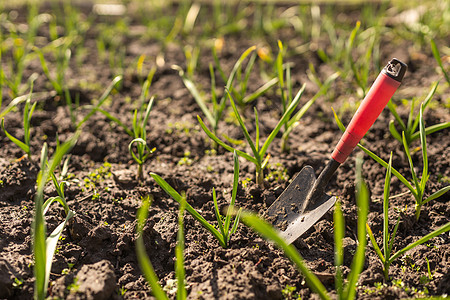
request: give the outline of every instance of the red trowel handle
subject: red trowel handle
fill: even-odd
[[[399,86],[403,78],[407,68],[407,65],[397,59],[393,58],[383,69],[375,81],[350,122],[345,132],[341,138],[331,156],[336,162],[343,163],[361,139],[373,124]]]

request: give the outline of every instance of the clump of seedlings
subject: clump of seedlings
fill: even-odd
[[[199,122],[202,128],[205,132],[214,142],[231,152],[236,151],[239,155],[255,165],[256,169],[256,181],[259,186],[264,187],[264,170],[270,158],[270,154],[265,155],[270,145],[281,128],[289,119],[292,114],[299,103],[301,93],[296,94],[299,95],[294,99],[285,112],[262,146],[260,148],[259,124],[258,113],[254,107],[255,125],[256,130],[255,135],[255,142],[253,142],[231,95],[228,93],[233,110],[248,144],[252,150],[252,154],[236,149],[228,145],[220,139],[212,132],[208,129],[201,118],[202,117],[197,116]]]
[[[154,96],[147,101],[150,87],[156,69],[152,69],[149,74],[142,87],[139,104],[139,108],[134,110],[132,122],[132,130],[118,118],[112,115],[107,111],[100,108],[99,105],[94,109],[104,115],[109,119],[119,125],[133,140],[129,143],[128,148],[130,154],[134,160],[138,165],[138,169],[137,176],[140,182],[144,179],[144,173],[143,166],[148,157],[157,149],[155,148],[149,148],[147,141],[147,134],[146,127],[149,121],[149,117],[154,103]]]
[[[414,186],[399,172],[396,169],[392,168],[391,172],[406,186],[413,196],[415,200],[415,212],[416,220],[419,219],[422,206],[429,202],[442,196],[450,190],[450,185],[440,189],[429,196],[425,198],[425,190],[427,182],[429,178],[428,159],[426,137],[426,131],[423,118],[424,103],[421,107],[418,120],[419,128],[419,136],[421,144],[423,165],[422,176],[420,180],[415,170],[411,156],[411,152],[406,139],[404,131],[402,134],[402,140],[405,153],[407,157]],[[389,164],[378,156],[360,144],[357,145],[361,149],[373,159],[385,168],[388,168]],[[335,120],[342,131],[345,131],[345,127],[339,119],[336,113],[334,113]]]
[[[52,158],[48,161],[48,147],[45,142],[41,154],[40,170],[38,174],[37,183],[37,189],[35,197],[35,212],[32,231],[33,237],[34,270],[35,282],[34,298],[40,300],[46,298],[53,257],[55,252],[57,243],[69,219],[73,217],[75,213],[68,207],[64,194],[64,182],[59,182],[55,176],[54,171],[60,164],[64,156],[75,144],[81,132],[77,132],[69,139],[57,148]],[[49,236],[47,237],[45,216],[53,202],[58,202],[63,206],[66,216],[64,221],[57,226]],[[48,179],[51,179],[59,196],[49,198],[44,203],[44,189]]]
[[[385,281],[389,280],[389,268],[393,261],[415,247],[425,243],[429,240],[441,234],[450,230],[450,222],[449,222],[437,229],[416,241],[411,243],[405,247],[393,253],[394,242],[398,229],[400,218],[400,214],[391,233],[389,230],[389,206],[390,188],[392,169],[392,152],[391,154],[387,169],[384,188],[383,203],[383,231],[382,252],[381,250],[369,225],[370,224],[366,224],[368,233],[373,247],[379,258],[383,266],[383,270]]]

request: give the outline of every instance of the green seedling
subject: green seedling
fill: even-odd
[[[276,61],[276,69],[278,77],[278,84],[281,92],[282,110],[282,115],[285,114],[291,103],[296,102],[302,95],[305,89],[306,84],[303,85],[294,97],[292,93],[293,87],[291,76],[291,66],[288,64],[283,64],[283,44],[278,40],[279,52]],[[289,152],[289,144],[288,140],[290,134],[295,127],[299,125],[300,120],[310,107],[314,104],[318,97],[326,93],[332,82],[338,77],[337,72],[326,79],[324,83],[319,83],[320,89],[311,99],[304,104],[300,110],[287,120],[284,124],[284,131],[281,140],[281,152]]]
[[[143,166],[148,157],[155,151],[155,148],[151,149],[147,143],[147,136],[146,127],[148,123],[150,114],[154,101],[154,97],[151,97],[147,103],[146,102],[148,98],[149,89],[151,85],[152,79],[156,69],[152,69],[143,85],[140,97],[139,105],[139,109],[135,109],[133,115],[132,127],[131,129],[116,117],[112,115],[107,111],[100,108],[101,104],[96,106],[94,109],[104,115],[109,119],[119,125],[133,140],[128,144],[129,153],[138,165],[138,177],[141,182],[144,178]],[[146,103],[148,107],[145,108]]]
[[[59,165],[64,156],[75,144],[80,133],[79,131],[57,149],[49,162],[48,157],[48,147],[45,142],[41,154],[40,170],[37,180],[37,189],[35,199],[35,213],[32,230],[33,234],[34,269],[35,283],[35,287],[34,298],[41,300],[45,299],[47,292],[53,257],[55,252],[57,243],[68,220],[73,217],[74,212],[70,210],[64,196],[64,182],[59,183],[56,178],[53,172]],[[51,234],[47,237],[46,230],[46,223],[44,217],[50,206],[55,201],[60,203],[64,208],[66,215],[65,220],[56,227]],[[44,202],[44,189],[48,178],[51,177],[59,196],[51,198]]]
[[[122,76],[116,76],[104,92],[100,98],[95,106],[87,106],[87,108],[91,108],[91,109],[87,115],[77,124],[77,129],[81,128],[82,125],[93,115],[99,110],[103,103],[107,100],[111,93],[118,83],[122,81]]]
[[[336,271],[335,280],[338,299],[354,299],[356,294],[356,285],[360,274],[364,266],[366,239],[366,230],[365,225],[367,218],[369,203],[369,195],[367,187],[361,177],[361,162],[358,162],[357,183],[358,225],[357,234],[358,240],[358,244],[351,267],[351,271],[347,278],[347,282],[344,286],[344,281],[342,277],[343,249],[342,239],[344,238],[345,230],[344,218],[340,206],[340,201],[336,202],[334,217],[335,241],[335,259]],[[278,248],[282,250],[289,259],[294,263],[296,267],[303,275],[309,287],[323,299],[332,299],[323,285],[315,275],[306,266],[302,258],[293,245],[289,245],[284,239],[280,237],[276,229],[271,225],[252,212],[241,211],[241,221],[264,238],[273,242]]]
[[[394,260],[415,247],[425,243],[429,240],[441,234],[450,230],[450,222],[444,225],[438,229],[424,236],[417,241],[410,244],[397,252],[393,253],[393,247],[399,224],[400,218],[399,214],[393,230],[390,234],[389,227],[389,200],[391,176],[393,170],[392,165],[392,152],[390,158],[387,168],[384,190],[383,203],[383,241],[382,246],[383,250],[382,252],[376,241],[373,233],[369,225],[366,223],[367,230],[373,247],[382,263],[384,276],[386,281],[389,280],[389,270],[390,266]],[[428,272],[429,270],[429,264],[428,266]]]
[[[155,151],[155,148],[152,149],[148,146],[147,141],[146,127],[153,104],[154,100],[153,96],[149,101],[147,108],[144,113],[142,104],[139,114],[138,115],[138,110],[135,110],[133,120],[133,133],[134,139],[130,143],[128,147],[129,151],[131,155],[138,165],[138,176],[139,180],[143,180],[143,165],[148,157]],[[136,144],[136,150],[137,154],[136,155],[133,149],[133,144]]]
[[[431,38],[430,43],[433,55],[444,76],[446,80],[448,85],[450,85],[450,76],[448,72],[446,71],[442,62],[440,54],[436,44],[434,40],[432,39]]]
[[[276,126],[272,131],[261,148],[260,146],[259,123],[258,114],[256,108],[254,108],[256,131],[255,143],[251,138],[233,100],[232,96],[228,93],[234,113],[240,125],[247,142],[252,151],[252,154],[238,150],[226,144],[221,140],[212,132],[208,129],[201,118],[197,116],[199,122],[202,128],[205,132],[214,142],[231,152],[236,151],[238,155],[255,164],[256,170],[256,181],[258,185],[263,186],[264,180],[264,174],[263,172],[270,158],[270,154],[265,155],[270,145],[281,128],[288,120],[298,105],[300,100],[300,96],[296,97],[288,107]]]
[[[423,170],[421,179],[419,180],[414,169],[410,151],[406,139],[404,132],[402,136],[404,149],[408,159],[412,176],[414,182],[414,186],[399,172],[396,169],[392,168],[391,173],[395,176],[409,189],[415,200],[415,215],[417,220],[419,219],[422,206],[430,201],[438,198],[446,193],[450,190],[450,185],[439,190],[424,199],[424,196],[426,184],[429,178],[428,167],[428,162],[426,142],[426,133],[423,118],[423,104],[420,111],[419,122],[420,129],[419,134],[422,148]],[[388,169],[389,164],[378,156],[360,144],[357,146],[378,163]],[[345,128],[335,112],[334,113],[335,120],[341,131],[345,132]]]
[[[4,124],[4,118],[2,118],[1,125],[2,129],[7,137],[15,144],[21,148],[27,155],[29,160],[31,160],[30,138],[31,118],[37,103],[31,104],[31,96],[32,92],[31,90],[26,99],[25,104],[23,115],[24,138],[23,142],[13,136],[6,131]]]
[[[136,253],[140,267],[147,281],[152,289],[153,296],[159,300],[168,300],[169,298],[159,283],[159,279],[155,272],[150,260],[147,254],[143,238],[143,231],[148,217],[148,213],[151,203],[150,197],[148,196],[143,199],[142,204],[137,213],[137,221],[136,232],[137,236],[136,243]],[[175,270],[177,285],[177,294],[176,299],[181,300],[186,299],[187,295],[185,284],[184,255],[183,256],[184,248],[184,211],[187,204],[185,196],[181,197],[179,216],[178,219],[178,226],[177,243],[175,251],[176,259]]]
[[[225,216],[222,216],[219,209],[215,190],[213,187],[213,195],[214,207],[219,229],[217,229],[202,217],[193,207],[186,203],[186,209],[202,226],[213,234],[223,248],[228,248],[231,237],[236,231],[239,223],[240,210],[237,214],[234,220],[233,226],[231,226],[237,192],[239,177],[239,167],[238,156],[236,152],[234,152],[234,177],[231,201]],[[161,188],[170,196],[179,203],[183,203],[183,197],[176,191],[163,179],[155,173],[150,173],[151,175]]]
[[[396,107],[391,99],[387,105],[393,116],[398,125],[403,132],[405,136],[406,142],[408,146],[414,141],[420,137],[420,133],[417,129],[419,122],[420,118],[414,115],[415,105],[417,98],[412,98],[411,103],[410,110],[407,122],[403,122],[397,111]],[[446,122],[434,125],[425,128],[425,134],[428,135],[437,131],[450,127],[450,122]],[[428,106],[434,95],[440,82],[435,82],[430,91],[422,103],[423,107],[423,111]],[[394,120],[391,120],[389,124],[389,129],[393,137],[399,141],[399,142],[403,143],[402,133],[401,135],[397,129],[396,129]]]

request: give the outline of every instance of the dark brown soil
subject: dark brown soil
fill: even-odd
[[[150,177],[149,172],[158,173],[179,192],[185,191],[189,203],[209,221],[215,224],[212,196],[213,186],[218,192],[220,206],[224,207],[230,198],[233,174],[232,154],[221,149],[215,153],[210,151],[211,145],[195,118],[202,113],[171,64],[185,65],[182,40],[179,44],[169,44],[164,53],[165,65],[158,67],[150,92],[157,99],[147,128],[149,145],[157,150],[145,165],[145,182],[139,184],[136,178],[137,167],[128,152],[129,135],[102,115],[96,114],[85,124],[82,134],[72,152],[66,194],[69,206],[77,213],[68,225],[58,246],[53,265],[48,296],[72,299],[136,299],[151,298],[151,292],[140,271],[135,252],[136,213],[144,195],[154,196],[144,236],[147,252],[162,284],[170,294],[174,292],[174,249],[176,244],[178,204],[164,193]],[[241,224],[228,249],[222,249],[216,239],[187,214],[185,220],[186,247],[185,254],[186,281],[189,299],[278,299],[291,297],[284,290],[289,284],[304,300],[313,296],[303,278],[283,253]],[[33,295],[33,265],[31,229],[39,154],[44,140],[54,149],[57,133],[62,141],[68,138],[74,131],[67,108],[55,97],[41,98],[32,119],[32,161],[22,157],[23,152],[2,133],[0,139],[0,298],[15,299],[30,299]],[[269,150],[271,155],[269,172],[274,174],[279,166],[287,176],[268,180],[263,190],[254,183],[254,166],[240,158],[240,184],[236,204],[261,213],[278,197],[294,175],[305,165],[312,165],[318,173],[326,163],[340,136],[331,108],[339,109],[347,99],[357,99],[355,95],[348,95],[348,85],[338,78],[333,89],[337,100],[330,102],[321,96],[291,135],[291,153],[282,155],[279,150],[280,138],[276,138]],[[392,264],[390,274],[394,281],[384,283],[381,264],[372,247],[368,245],[364,268],[357,289],[358,299],[376,298],[391,299],[450,293],[450,237],[447,232],[412,250]],[[450,219],[449,193],[424,206],[419,222],[414,220],[414,199],[401,182],[393,177],[391,195],[399,195],[390,201],[392,222],[398,217],[394,208],[408,208],[402,214],[399,231],[394,248],[399,249],[446,223]],[[334,265],[332,212],[329,212],[295,244],[308,266],[322,281],[332,294],[334,289]],[[88,32],[85,43],[89,52],[81,65],[71,65],[69,83],[74,94],[79,93],[81,105],[97,99],[115,75],[106,64],[98,59],[95,42],[98,32],[94,28]],[[345,252],[345,273],[349,271],[356,244],[355,159],[361,152],[358,148],[339,169],[329,185],[329,193],[342,199],[346,223]],[[405,41],[394,54],[387,46],[381,56],[387,59],[396,55],[412,66],[394,99],[424,97],[439,75],[425,66],[436,64],[430,52],[423,56],[411,56],[409,42]],[[449,129],[427,136],[430,175],[425,197],[450,183],[450,133]],[[392,150],[395,168],[403,174],[409,175],[409,166],[400,144],[390,135],[387,124],[392,117],[387,108],[363,140],[365,146],[387,160]],[[365,155],[363,174],[371,193],[369,224],[381,243],[382,199],[385,169]],[[131,126],[132,112],[140,93],[139,75],[126,73],[122,85],[103,108]],[[324,75],[330,70],[313,54],[291,55],[295,88],[307,83],[303,104],[313,95],[316,88],[306,75],[309,61]],[[266,137],[279,119],[279,97],[274,90],[254,102],[260,114],[261,136]],[[226,70],[230,69],[244,49],[258,42],[231,35],[225,38],[225,45],[220,58]],[[161,48],[156,42],[133,38],[131,33],[127,41],[125,65],[131,65],[141,53],[156,58]],[[441,88],[433,100],[436,104],[425,112],[425,121],[428,126],[449,120],[449,112],[444,105],[450,90],[441,81]],[[5,117],[6,129],[17,138],[22,139],[22,106]],[[209,87],[208,63],[214,61],[208,48],[201,53],[196,79],[202,86]],[[37,61],[27,67],[26,74],[39,73],[34,92],[52,91]],[[63,209],[55,205],[46,219],[49,233],[63,220]],[[236,124],[222,121],[218,130],[237,140],[245,140]],[[81,88],[80,83],[84,77],[97,83],[102,89]],[[250,82],[249,90],[254,90],[264,83],[256,74]],[[422,170],[421,151],[415,151],[413,157],[417,170]],[[243,110],[247,125],[253,122],[253,108]],[[350,119],[351,109],[341,114],[345,125]],[[293,39],[295,35],[287,29],[280,38]],[[57,194],[50,185],[44,193],[49,197]],[[433,277],[428,281],[427,258]],[[80,120],[88,111],[81,109],[77,115]],[[409,111],[401,108],[401,116],[406,119]],[[4,106],[12,99],[5,93]],[[254,134],[254,126],[249,125],[250,134]]]

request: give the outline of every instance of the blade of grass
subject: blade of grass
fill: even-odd
[[[186,204],[186,197],[184,194],[182,197],[182,201],[180,204],[180,208],[178,220],[178,224],[177,243],[175,250],[176,260],[175,267],[175,271],[177,282],[177,291],[176,300],[183,300],[187,298],[187,294],[185,286],[185,280],[184,257],[184,215]]]
[[[236,151],[238,155],[255,164],[257,164],[257,160],[256,159],[245,152],[235,149],[230,146],[226,144],[218,138],[207,128],[203,122],[203,120],[197,114],[197,118],[200,124],[200,125],[207,135],[215,142],[227,150],[231,152]]]
[[[449,222],[444,225],[438,229],[428,234],[417,241],[410,244],[404,248],[398,251],[390,258],[390,262],[394,261],[394,260],[402,255],[406,252],[413,248],[426,242],[432,238],[433,238],[441,234],[450,230],[450,222]]]
[[[345,223],[343,214],[341,208],[341,204],[339,200],[335,203],[334,215],[333,213],[334,226],[335,256],[335,265],[336,269],[335,282],[335,286],[338,297],[341,298],[343,291],[343,284],[342,269],[341,269],[343,262],[344,255],[343,248],[343,240],[345,236]]]
[[[366,234],[366,229],[367,217],[369,209],[369,198],[370,198],[368,189],[362,177],[362,159],[357,159],[357,204],[358,208],[357,231],[358,243],[355,254],[352,261],[350,274],[347,279],[348,281],[344,291],[344,299],[353,299],[355,298],[357,282],[364,265],[365,257],[365,248],[367,243]]]
[[[145,246],[143,238],[143,230],[147,221],[149,206],[150,208],[150,201],[148,196],[143,199],[142,204],[138,211],[137,216],[138,222],[136,228],[137,239],[136,240],[136,252],[139,264],[142,271],[147,281],[151,286],[153,295],[159,300],[167,300],[169,299],[161,287],[158,283],[159,279],[156,274],[149,258],[146,252]]]

